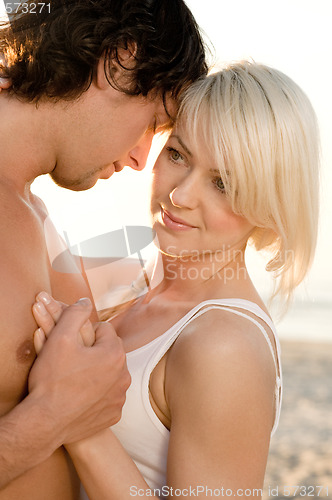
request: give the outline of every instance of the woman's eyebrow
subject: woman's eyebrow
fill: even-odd
[[[172,136],[170,136],[176,138],[179,143],[181,146],[189,156],[193,156],[189,149],[188,148],[183,142],[181,138],[177,135],[176,134],[172,134]]]

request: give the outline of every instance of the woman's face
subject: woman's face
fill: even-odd
[[[153,172],[151,207],[153,226],[157,233],[160,249],[165,253],[175,256],[199,256],[205,253],[210,255],[240,250],[244,248],[253,227],[244,217],[234,214],[224,192],[224,186],[218,169],[208,157],[208,147],[203,144],[193,144],[179,123],[174,130],[157,160],[154,167]]]

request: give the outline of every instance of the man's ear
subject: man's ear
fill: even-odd
[[[127,43],[126,47],[118,47],[117,52],[118,59],[120,63],[120,64],[129,69],[133,68],[135,64],[135,60],[137,52],[137,44],[134,42],[127,42]]]
[[[135,56],[137,51],[137,47],[136,43],[129,43],[126,48],[118,46],[116,54],[110,57],[110,60],[105,60],[106,55],[104,54],[99,61],[96,72],[96,84],[101,89],[105,89],[109,87],[109,83],[106,77],[106,74],[110,80],[114,80],[121,86],[128,84],[131,80],[131,76],[128,70],[132,70],[135,66],[136,62]]]
[[[10,88],[12,83],[10,79],[5,77],[0,77],[0,93],[1,91],[1,90]]]

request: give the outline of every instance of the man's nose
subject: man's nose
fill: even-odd
[[[129,161],[128,165],[135,170],[140,170],[144,169],[150,150],[154,134],[155,133],[151,130],[146,132],[142,138],[137,144],[129,153]]]

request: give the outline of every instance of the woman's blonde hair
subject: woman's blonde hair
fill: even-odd
[[[220,170],[234,212],[244,216],[256,227],[250,240],[257,250],[268,249],[273,255],[266,268],[278,278],[274,294],[280,293],[288,299],[296,286],[302,281],[312,262],[317,238],[319,199],[319,136],[316,116],[308,97],[291,79],[279,71],[263,65],[245,61],[228,65],[219,72],[197,81],[186,90],[177,119],[185,127],[193,141],[200,144],[205,143],[209,157]]]

